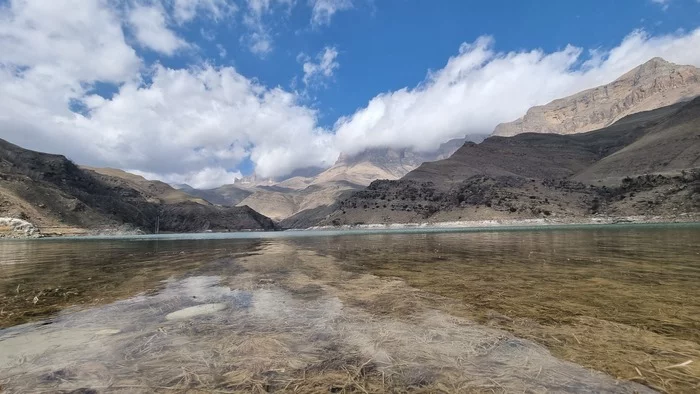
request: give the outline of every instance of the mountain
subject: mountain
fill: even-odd
[[[691,99],[700,95],[700,69],[692,66],[677,65],[658,58],[654,58],[628,72],[610,84],[583,91],[568,97],[555,100],[548,104],[531,108],[523,117],[513,122],[498,125],[492,135],[498,136],[511,136],[527,132],[566,134],[580,133],[604,128],[629,115],[659,108]]]
[[[612,216],[651,215],[670,217],[681,214],[696,215],[700,213],[700,97],[693,100],[626,117],[608,127],[595,131],[570,135],[526,133],[511,137],[492,136],[479,144],[467,143],[448,159],[425,163],[399,180],[373,182],[366,189],[355,192],[327,209],[300,213],[283,222],[284,226],[305,227],[320,225],[340,225],[364,223],[387,223],[432,222],[464,220],[542,218],[582,218],[597,214]]]
[[[301,190],[279,188],[272,188],[262,187],[257,190],[251,195],[239,203],[239,205],[247,205],[259,212],[264,212],[266,216],[279,221],[287,218],[302,211],[332,204],[341,196],[348,191],[360,190],[363,186],[340,180],[342,181],[330,181],[317,184],[313,184]]]
[[[204,199],[195,197],[189,194],[183,189],[176,189],[165,183],[160,181],[147,180],[141,176],[129,173],[122,170],[110,168],[100,168],[84,166],[78,166],[82,169],[111,179],[122,187],[132,188],[137,191],[149,201],[164,204],[174,204],[186,202],[192,202],[204,205],[211,205]]]
[[[63,156],[30,151],[0,139],[0,217],[20,219],[36,226],[44,233],[72,233],[105,232],[122,230],[152,232],[159,226],[160,232],[182,232],[244,230],[267,230],[276,228],[274,222],[247,207],[225,208],[217,207],[202,199],[190,196],[161,182],[148,181],[141,177],[118,170],[80,168]]]
[[[442,145],[436,150],[431,152],[417,152],[410,149],[370,149],[355,155],[342,155],[333,166],[323,171],[313,168],[296,171],[289,178],[277,181],[250,176],[233,185],[227,185],[212,190],[181,189],[189,194],[203,198],[213,203],[225,206],[246,205],[275,220],[283,220],[300,212],[330,205],[350,191],[359,190],[378,179],[398,179],[425,162],[447,158],[464,144],[466,138],[450,140]],[[467,137],[471,140],[483,140],[483,136],[476,135]]]
[[[644,136],[574,175],[572,179],[580,182],[591,183],[615,184],[625,177],[646,174],[655,174],[674,175],[689,169],[700,168],[700,97],[687,105],[683,105],[676,111],[679,105],[669,107],[665,109],[673,112],[667,115],[664,109],[636,115],[637,118],[659,114],[663,116],[660,123],[650,128]],[[620,127],[625,127],[624,120],[617,123]]]
[[[359,190],[363,186],[344,181],[331,181],[312,185],[312,181],[302,177],[296,177],[268,186],[249,183],[242,187],[238,182],[234,185],[225,185],[215,189],[201,190],[192,188],[182,184],[180,190],[192,196],[196,196],[223,207],[246,206],[275,220],[282,220],[301,211],[331,204],[343,193],[349,190]],[[298,181],[302,179],[307,181]],[[293,187],[285,187],[289,185]]]
[[[451,140],[441,145],[437,150],[429,152],[419,152],[409,149],[391,149],[387,148],[377,149],[370,149],[355,155],[350,156],[342,154],[332,167],[319,174],[312,180],[311,184],[320,184],[333,181],[343,181],[365,186],[378,179],[398,179],[425,162],[439,160],[448,157],[463,145],[467,138]],[[480,136],[474,136],[471,140],[482,140]]]
[[[213,204],[224,206],[235,206],[255,192],[251,190],[239,187],[236,185],[224,185],[218,188],[210,189],[195,189],[188,185],[180,185],[179,190],[191,196],[195,196],[205,200]]]

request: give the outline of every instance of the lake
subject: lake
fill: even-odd
[[[137,392],[300,392],[304,393],[381,392],[698,392],[700,388],[700,224],[526,228],[471,231],[424,229],[397,231],[295,232],[150,236],[119,238],[8,240],[0,241],[0,392]]]

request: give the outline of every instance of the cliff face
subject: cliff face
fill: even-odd
[[[117,170],[80,168],[64,157],[27,150],[0,139],[0,217],[20,219],[32,223],[44,233],[78,233],[123,230],[139,230],[152,233],[158,225],[161,232],[185,232],[241,230],[266,230],[275,229],[275,224],[268,218],[246,207],[219,207],[176,190],[161,182],[149,181],[143,178]]]
[[[513,122],[498,125],[493,134],[497,136],[512,136],[527,132],[565,134],[575,134],[600,129],[608,126],[628,115],[660,108],[700,96],[700,69],[692,66],[677,65],[658,58],[654,58],[625,74],[610,84],[583,91],[571,96],[553,101],[548,104],[531,108],[525,116]]]

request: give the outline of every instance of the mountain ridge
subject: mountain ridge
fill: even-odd
[[[610,125],[626,116],[690,100],[700,95],[700,69],[693,66],[673,64],[661,58],[656,57],[624,74],[611,83],[582,91],[566,97],[554,100],[547,104],[530,108],[524,116],[512,122],[498,124],[493,132],[494,136],[513,136],[521,133],[530,132],[565,134],[572,134],[596,130]]]
[[[312,176],[303,176],[313,174],[318,169],[310,169],[294,172],[292,177],[276,181],[267,179],[263,180],[253,175],[231,185],[225,185],[219,188],[207,190],[186,189],[189,194],[203,198],[213,203],[228,206],[239,206],[246,205],[270,218],[281,221],[303,211],[329,205],[348,192],[361,189],[377,179],[398,179],[425,162],[446,158],[464,144],[467,139],[480,140],[482,136],[475,135],[448,141],[432,152],[417,152],[410,149],[393,149],[389,148],[369,149],[354,155],[341,155],[333,166]]]
[[[31,223],[44,234],[84,234],[98,232],[190,232],[244,230],[273,230],[277,228],[273,221],[247,207],[221,208],[173,189],[165,183],[148,181],[136,175],[113,169],[87,169],[79,167],[64,156],[27,150],[4,140],[0,140],[0,217],[16,218]],[[5,229],[1,235],[14,235]]]
[[[654,215],[669,218],[679,215],[698,215],[700,211],[700,97],[690,101],[631,115],[605,128],[585,133],[566,135],[539,133],[525,133],[510,137],[492,136],[480,144],[467,143],[448,159],[425,163],[399,180],[377,181],[324,209],[300,213],[285,220],[282,225],[296,228],[366,224],[445,222],[470,220],[541,219],[573,220],[600,215],[618,217]]]

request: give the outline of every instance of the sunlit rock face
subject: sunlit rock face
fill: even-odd
[[[693,66],[676,65],[659,58],[655,58],[625,74],[610,84],[587,90],[562,99],[555,100],[548,104],[531,108],[523,117],[515,121],[498,125],[493,134],[499,136],[513,136],[524,132],[565,134],[573,134],[595,130],[606,127],[628,115],[651,110],[689,100],[700,95],[700,69]]]

